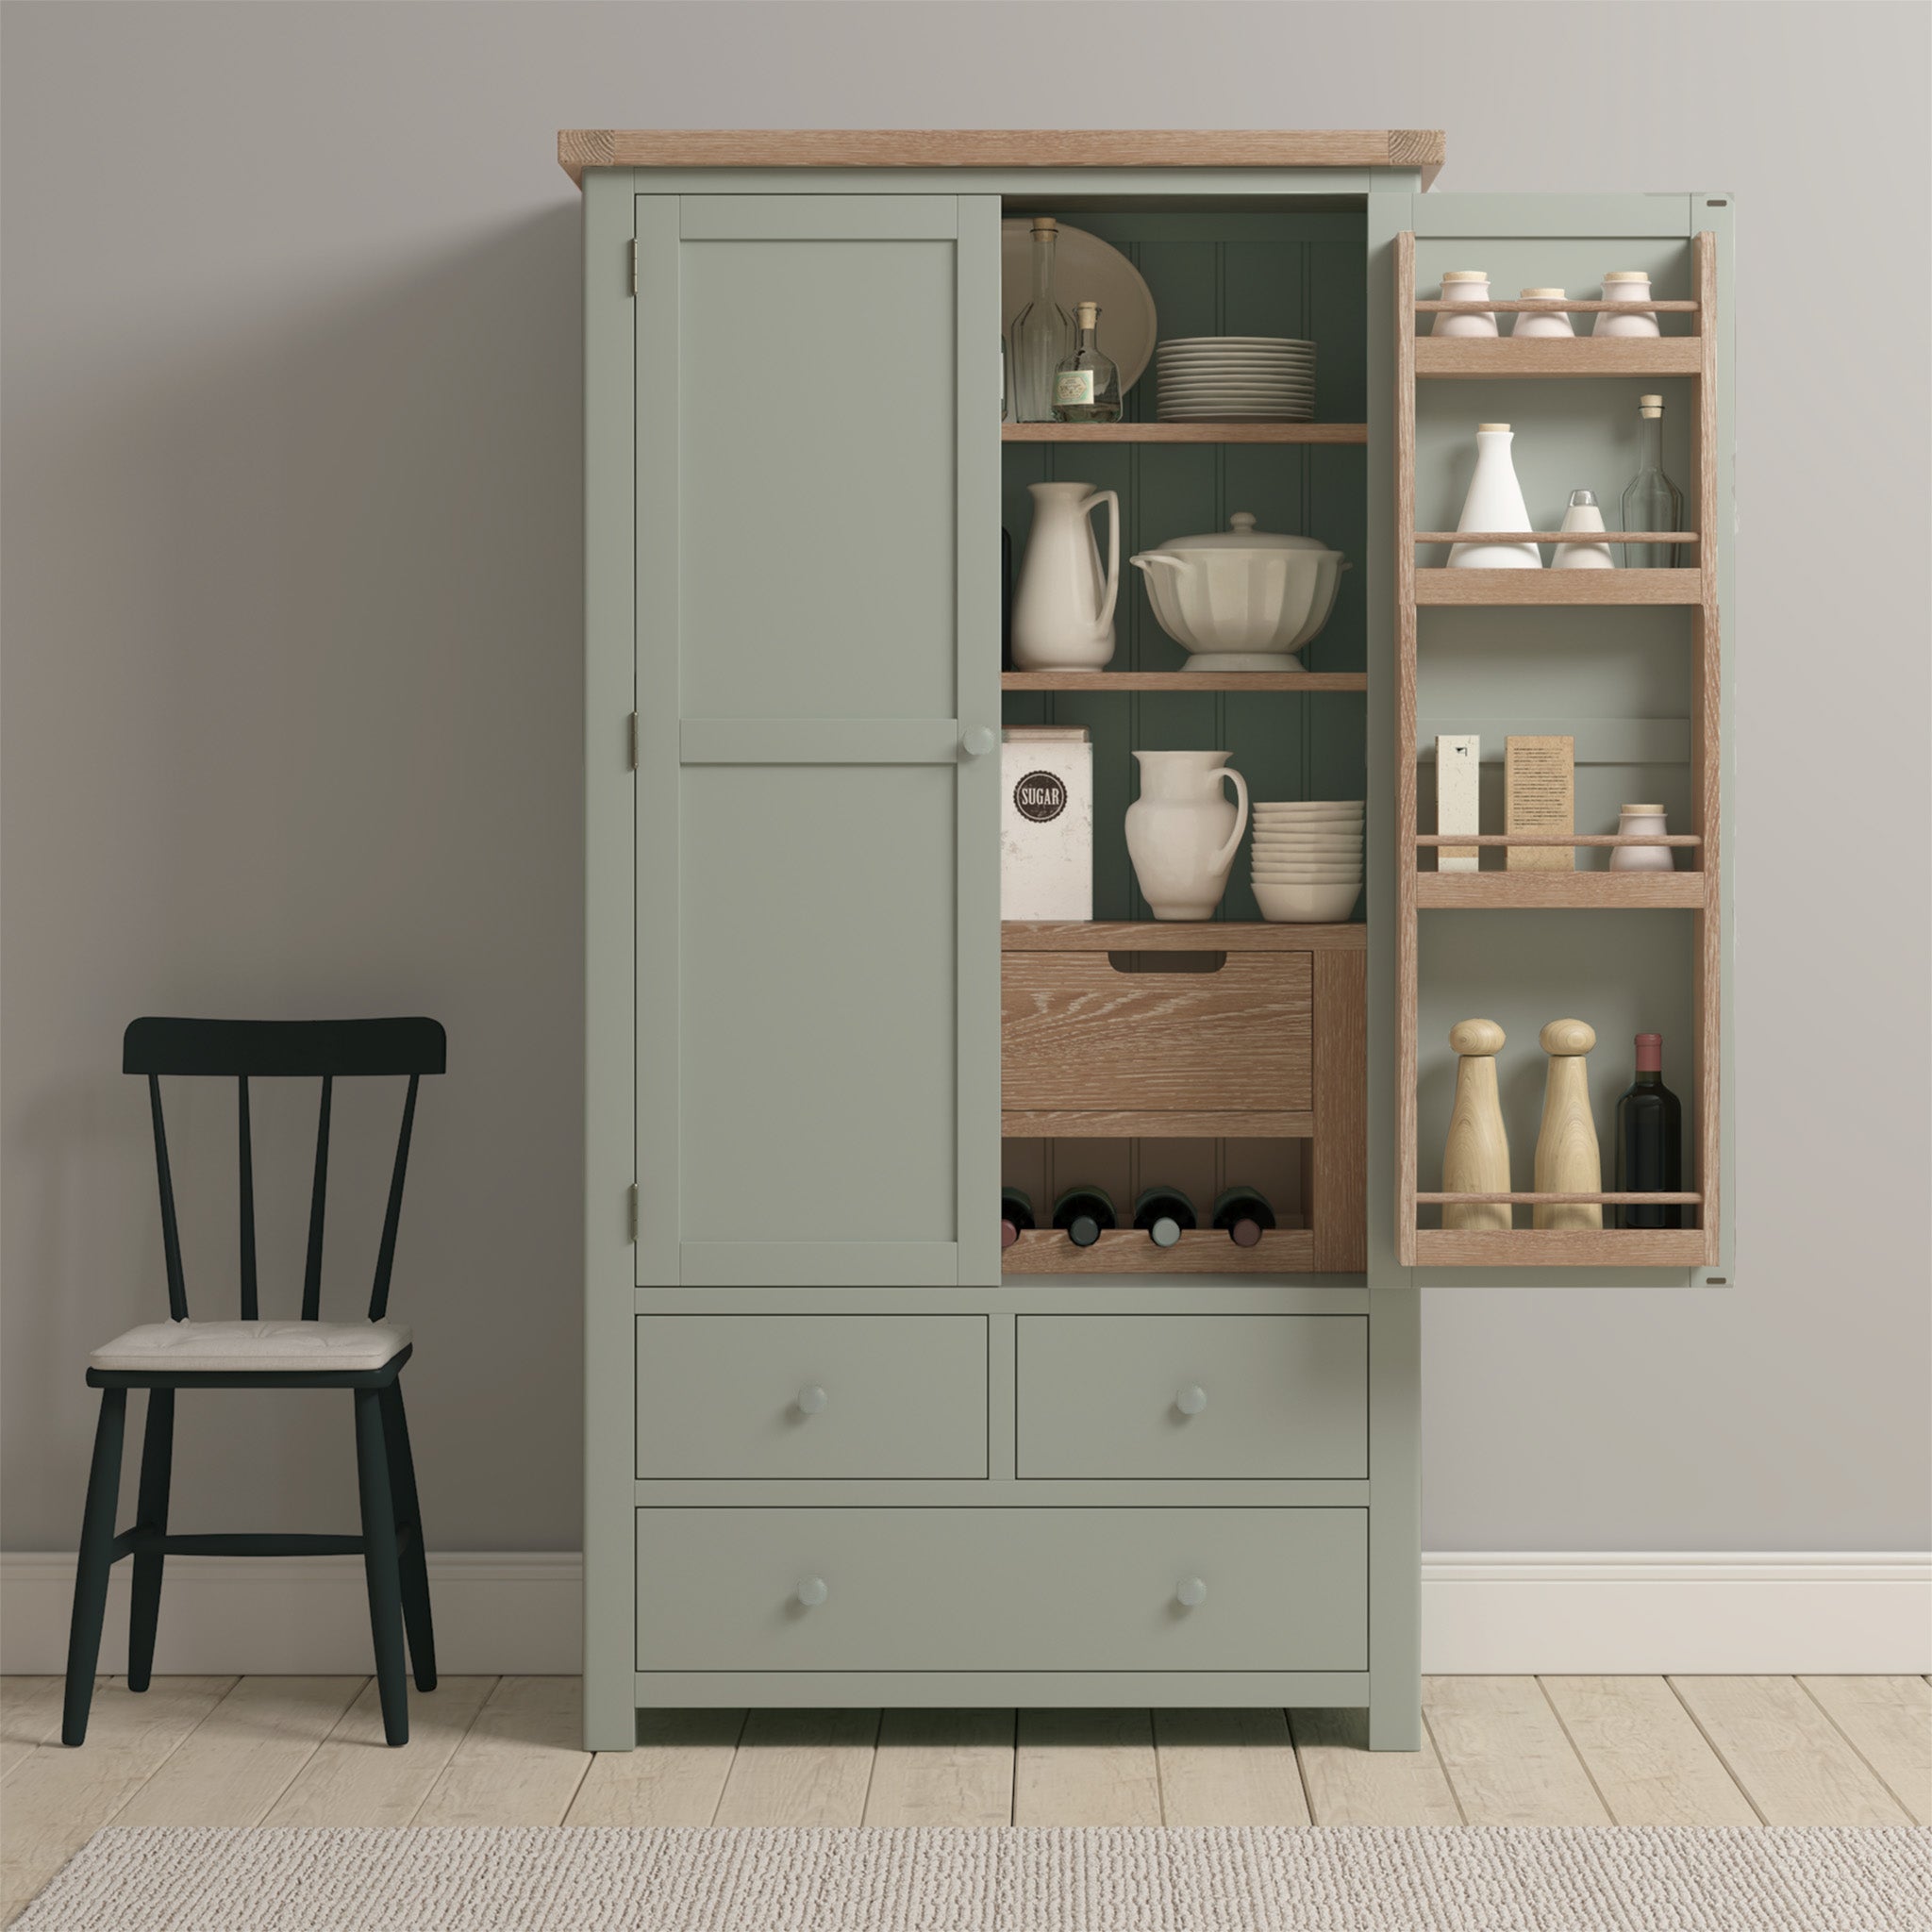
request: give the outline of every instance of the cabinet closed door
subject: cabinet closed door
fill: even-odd
[[[922,1286],[997,1282],[998,1097],[998,201],[986,195],[641,195],[637,199],[639,1284]]]

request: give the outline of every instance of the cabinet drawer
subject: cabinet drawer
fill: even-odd
[[[1366,1511],[1358,1508],[983,1508],[646,1509],[637,1512],[637,1668],[660,1671],[1022,1670],[1358,1670],[1366,1667]],[[1198,1605],[1181,1602],[1182,1584],[1206,1586]]]
[[[637,1320],[637,1473],[641,1477],[691,1478],[984,1477],[988,1472],[988,1324],[980,1315],[649,1315]]]
[[[1012,952],[1002,956],[1002,1108],[1009,1113],[1097,1110],[1168,1112],[1306,1110],[1310,1105],[1311,967],[1307,953],[1229,953],[1216,972],[1118,972],[1104,952]]]
[[[1221,1478],[1352,1478],[1367,1476],[1367,1317],[1351,1315],[1052,1316],[1022,1316],[1018,1322],[1018,1474],[1024,1477]]]

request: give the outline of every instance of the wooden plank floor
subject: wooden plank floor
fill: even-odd
[[[1023,1824],[1897,1824],[1932,1822],[1932,1688],[1921,1677],[1441,1677],[1424,1685],[1424,1744],[1416,1754],[1366,1752],[1360,1713],[1325,1711],[691,1711],[649,1713],[638,1751],[595,1757],[580,1749],[575,1678],[453,1678],[429,1697],[411,1693],[412,1742],[394,1753],[383,1746],[373,1684],[359,1677],[158,1678],[144,1696],[102,1679],[88,1746],[70,1752],[58,1742],[58,1680],[0,1680],[0,1922],[10,1920],[93,1831],[107,1824],[976,1825]]]

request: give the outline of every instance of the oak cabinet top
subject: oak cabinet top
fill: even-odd
[[[1444,161],[1444,133],[1441,129],[1191,130],[871,130],[566,129],[558,131],[558,161],[579,185],[586,167],[1127,168],[1416,168],[1427,188]]]

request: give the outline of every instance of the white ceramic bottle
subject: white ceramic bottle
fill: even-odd
[[[1497,337],[1498,329],[1494,314],[1486,307],[1491,298],[1487,271],[1448,271],[1442,276],[1441,299],[1445,302],[1470,305],[1469,314],[1438,311],[1432,318],[1431,335],[1446,337]]]
[[[1612,271],[1604,275],[1603,299],[1607,302],[1633,305],[1625,311],[1599,310],[1596,315],[1592,333],[1597,336],[1657,338],[1661,332],[1655,312],[1641,306],[1651,297],[1650,278],[1646,272]]]
[[[1513,437],[1509,424],[1478,424],[1476,465],[1457,528],[1495,533],[1519,530],[1528,533],[1533,527],[1514,470],[1511,450]],[[1541,568],[1539,546],[1527,541],[1518,543],[1457,543],[1451,547],[1448,563],[1456,568]]]
[[[1512,338],[1571,338],[1575,333],[1569,312],[1519,312],[1513,318]],[[1551,301],[1563,299],[1567,291],[1560,288],[1540,287],[1521,289],[1520,298],[1525,301]]]
[[[1610,569],[1616,566],[1608,544],[1579,543],[1553,545],[1552,568],[1585,569]],[[1580,488],[1572,492],[1561,526],[1562,531],[1603,531],[1605,526],[1602,511],[1591,491]]]
[[[1224,896],[1233,858],[1248,823],[1248,791],[1241,773],[1224,768],[1228,751],[1140,751],[1134,752],[1141,770],[1141,794],[1125,812],[1126,842],[1141,894],[1156,920],[1206,920],[1211,918]],[[1228,800],[1223,791],[1223,780],[1232,781],[1239,803]]]
[[[1674,848],[1662,844],[1612,847],[1608,870],[1619,872],[1674,872]],[[1624,804],[1620,808],[1619,836],[1663,836],[1667,834],[1667,818],[1664,806],[1646,804]]]

